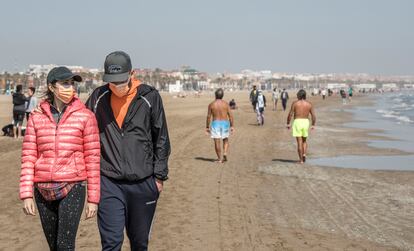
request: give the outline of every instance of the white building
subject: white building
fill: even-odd
[[[343,89],[348,88],[348,85],[343,83],[328,83],[327,86],[328,89]]]
[[[366,83],[362,84],[357,84],[353,85],[353,88],[358,89],[373,89],[377,88],[377,85],[375,84],[371,84]]]
[[[170,84],[168,85],[168,89],[169,93],[178,93],[183,91],[183,86],[181,82],[179,81],[181,80],[177,80],[175,84]]]
[[[397,84],[393,83],[389,83],[387,84],[383,84],[382,87],[384,89],[397,89],[397,87],[398,89]]]
[[[49,71],[53,68],[57,66],[57,65],[52,64],[46,65],[38,65],[30,64],[29,67],[28,73],[31,75],[36,75],[34,76],[39,77],[43,74],[47,75]]]
[[[43,74],[47,75],[51,69],[58,66],[59,65],[52,64],[44,65],[40,65],[30,64],[29,67],[28,73],[31,75],[36,75],[34,76],[39,77]],[[91,69],[85,68],[82,66],[65,66],[73,72],[75,73],[90,72],[94,74],[96,74],[102,71],[103,70],[95,69]]]

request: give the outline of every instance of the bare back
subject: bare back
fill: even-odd
[[[213,120],[229,120],[229,116],[228,115],[230,108],[227,102],[219,99],[218,99],[209,104],[209,109],[211,114],[213,118]]]
[[[289,124],[291,119],[292,114],[295,120],[296,119],[302,118],[307,119],[311,114],[312,124],[313,125],[315,125],[316,119],[315,113],[312,104],[306,100],[302,99],[303,100],[298,100],[293,103],[291,107],[291,109],[288,115],[287,124]]]
[[[309,102],[305,100],[299,100],[293,103],[293,110],[294,118],[308,118],[312,110],[312,104]]]
[[[209,104],[208,109],[207,122],[206,120],[207,127],[209,126],[211,117],[213,118],[213,122],[215,120],[230,120],[230,124],[233,125],[233,117],[230,108],[229,104],[225,101],[220,99],[216,99],[216,100]]]

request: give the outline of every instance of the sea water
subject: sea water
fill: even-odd
[[[379,129],[384,132],[371,134],[375,135],[386,136],[391,140],[373,140],[367,143],[369,146],[379,148],[388,148],[397,149],[408,153],[407,155],[391,156],[361,156],[353,155],[314,159],[309,159],[309,164],[328,166],[332,166],[348,168],[357,168],[379,170],[409,170],[414,171],[414,91],[406,90],[402,90],[404,91],[371,96],[374,101],[374,106],[362,107],[356,107],[346,110],[353,113],[353,117],[357,122],[346,123],[345,126],[356,128],[371,129]]]

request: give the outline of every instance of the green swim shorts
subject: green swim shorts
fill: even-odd
[[[293,137],[308,137],[309,126],[310,124],[309,119],[297,118],[299,119],[294,119],[292,126],[292,133]]]

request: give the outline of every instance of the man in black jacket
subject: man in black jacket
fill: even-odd
[[[163,187],[163,183],[168,177],[168,159],[170,152],[170,143],[165,115],[161,97],[153,87],[140,83],[135,77],[130,58],[125,52],[117,51],[108,55],[105,60],[103,81],[109,83],[94,90],[86,104],[96,115],[100,132],[101,152],[101,199],[98,211],[98,225],[101,237],[102,250],[120,250],[123,242],[123,232],[125,227],[131,245],[131,250],[147,250],[149,235],[158,198]]]
[[[281,93],[282,106],[284,111],[286,110],[287,104],[289,97],[288,93],[285,88],[284,90],[283,88],[283,91]]]
[[[22,136],[21,128],[22,126],[26,110],[26,102],[28,101],[28,97],[27,99],[22,92],[22,85],[17,85],[16,87],[16,91],[13,95],[13,130],[14,138],[16,139]]]
[[[249,98],[253,108],[254,113],[256,110],[256,106],[257,102],[258,92],[256,88],[256,85],[253,85],[253,88],[251,92],[250,91],[250,95]]]

